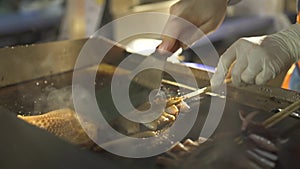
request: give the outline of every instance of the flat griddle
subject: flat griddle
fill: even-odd
[[[45,131],[32,126],[16,118],[17,114],[28,115],[37,114],[47,112],[42,108],[37,111],[35,107],[37,102],[47,103],[44,96],[46,96],[49,88],[61,89],[71,85],[73,72],[78,71],[82,73],[88,73],[92,70],[98,69],[98,81],[103,83],[95,88],[102,91],[108,85],[111,78],[112,71],[108,71],[107,67],[113,68],[129,55],[122,47],[115,46],[111,49],[103,63],[100,67],[93,65],[87,65],[74,71],[74,65],[81,48],[87,39],[79,40],[58,42],[35,45],[0,49],[0,56],[0,124],[1,135],[0,144],[0,168],[73,168],[147,168],[151,169],[160,168],[155,163],[156,157],[141,159],[132,159],[120,157],[106,152],[98,153],[83,149],[78,146],[72,145],[50,134]],[[238,134],[241,123],[237,111],[242,110],[249,112],[257,110],[261,112],[257,119],[261,120],[271,115],[271,111],[278,108],[283,108],[300,98],[298,93],[278,88],[267,86],[251,86],[238,88],[228,85],[227,88],[227,99],[223,117],[213,137],[226,132],[235,132]],[[204,95],[200,103],[200,108],[196,123],[186,138],[197,139],[206,118],[210,103],[210,96]],[[295,128],[300,127],[299,120],[292,118],[287,118],[276,126],[280,134],[288,136]],[[209,80],[207,72],[200,70],[191,68],[197,80],[199,88],[209,85]],[[184,77],[186,75],[182,73],[183,65],[168,63],[165,68]],[[135,55],[137,63],[142,61],[144,56]],[[100,39],[102,44],[111,43]],[[165,75],[164,79],[172,80],[169,76]]]

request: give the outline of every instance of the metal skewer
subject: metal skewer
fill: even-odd
[[[174,98],[168,101],[166,107],[169,107],[175,104],[177,104],[184,100],[189,99],[193,97],[198,96],[205,93],[208,93],[213,96],[218,96],[223,98],[224,97],[225,99],[225,96],[215,93],[210,93],[212,92],[212,88],[211,86],[208,86],[204,87],[200,89],[195,90],[192,92],[186,94],[182,96]],[[227,84],[232,82],[232,80],[230,79],[225,79],[224,83]],[[184,86],[182,85],[180,84],[180,86]]]
[[[291,115],[297,110],[300,108],[300,100],[297,101],[288,106],[284,109],[276,114],[275,114],[264,121],[262,124],[265,128],[269,128],[273,126],[281,121],[287,117]],[[239,144],[243,143],[242,142],[242,138],[240,137],[238,137],[234,140]]]
[[[295,102],[290,105],[278,113],[272,116],[266,120],[261,124],[267,128],[269,128],[276,124],[287,117],[292,114],[297,110],[300,108],[300,100],[299,100]]]

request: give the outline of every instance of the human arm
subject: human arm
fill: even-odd
[[[170,8],[170,15],[179,17],[184,19],[191,23],[197,27],[205,34],[209,33],[217,28],[223,21],[226,14],[226,11],[228,0],[181,0],[176,3]],[[164,29],[162,40],[162,42],[159,46],[158,49],[164,50],[172,52],[176,51],[181,46],[181,42],[177,39],[192,41],[194,42],[200,38],[199,36],[193,36],[190,31],[190,24],[183,24],[178,18],[174,17],[170,17]],[[233,2],[237,2],[239,0],[230,0]],[[164,36],[168,34],[170,36]]]
[[[221,57],[217,67],[214,75],[211,80],[211,84],[214,86],[217,86],[221,84],[227,75],[230,67],[232,66],[231,75],[232,81],[234,85],[249,84],[256,84],[258,85],[263,84],[274,78],[282,71],[288,68],[295,62],[299,61],[300,57],[300,24],[294,24],[287,29],[279,32],[275,34],[257,37],[243,38],[240,39],[231,46]],[[232,67],[233,62],[234,64]]]

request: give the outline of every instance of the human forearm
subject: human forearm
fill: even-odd
[[[215,73],[211,81],[213,86],[217,86],[221,84],[229,72],[230,74],[234,85],[249,84],[263,84],[270,80],[274,78],[282,71],[290,67],[295,62],[300,60],[300,24],[294,24],[287,29],[282,31],[275,34],[257,37],[242,38],[233,44],[221,57]],[[233,66],[231,72],[228,71],[232,64]]]

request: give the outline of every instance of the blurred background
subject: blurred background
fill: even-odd
[[[76,39],[85,38],[91,35],[102,26],[111,21],[125,15],[148,11],[169,12],[169,7],[178,0],[12,0],[8,1],[0,0],[0,47],[39,43],[53,41]],[[273,33],[282,29],[295,22],[296,14],[296,0],[244,0],[235,6],[228,7],[227,17],[219,29],[208,36],[220,54],[231,44],[240,37],[260,35]],[[116,39],[129,29],[135,29],[129,25],[118,25],[112,30],[107,32],[107,36]],[[181,60],[197,62],[193,56],[192,51],[185,51],[185,57]],[[154,46],[158,43],[156,39],[153,44]],[[201,40],[195,44],[201,44]],[[152,24],[146,22],[141,24]],[[128,44],[133,42],[127,42]]]

